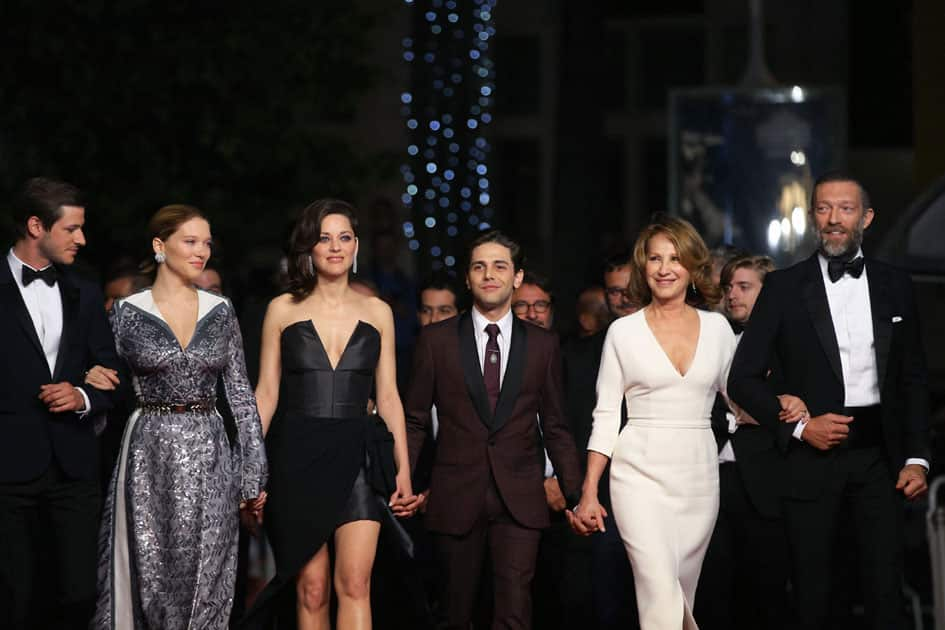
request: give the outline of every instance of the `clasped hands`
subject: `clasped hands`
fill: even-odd
[[[827,451],[837,446],[849,436],[850,424],[854,419],[853,417],[835,413],[827,413],[811,417],[804,402],[798,397],[790,395],[780,395],[778,398],[782,407],[779,417],[781,421],[791,423],[801,420],[807,421],[802,436],[803,440],[818,450]],[[896,484],[896,490],[901,491],[908,500],[914,500],[927,492],[927,470],[920,464],[907,464],[900,470]]]
[[[604,520],[608,515],[606,509],[601,505],[595,496],[591,496],[585,491],[582,495],[580,503],[572,510],[565,510],[565,514],[569,524],[574,532],[582,536],[588,536],[599,531],[602,532],[606,531]]]
[[[38,397],[51,413],[78,412],[87,411],[85,407],[86,403],[85,398],[73,384],[66,381],[41,385]],[[86,374],[85,383],[102,390],[114,390],[119,382],[116,371],[100,366],[94,366]]]
[[[413,516],[425,503],[428,493],[413,494],[412,485],[409,472],[402,474],[398,473],[396,479],[396,489],[390,498],[388,505],[394,515],[401,518]]]
[[[86,400],[73,384],[66,381],[41,385],[38,397],[51,413],[78,412],[85,411]],[[116,371],[100,366],[95,366],[86,373],[85,383],[91,385],[97,389],[108,391],[115,389],[119,381]]]
[[[256,498],[240,502],[239,507],[239,515],[241,524],[255,537],[258,533],[263,520],[263,511],[267,498],[267,493],[264,489]]]

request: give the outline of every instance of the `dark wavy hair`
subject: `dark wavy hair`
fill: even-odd
[[[311,253],[321,235],[321,226],[325,217],[336,214],[346,217],[351,224],[353,233],[357,236],[358,223],[355,208],[347,202],[336,199],[319,199],[309,205],[301,211],[289,237],[287,257],[287,272],[286,289],[297,302],[307,297],[313,292],[317,282],[317,275],[312,262]]]
[[[652,300],[652,294],[646,278],[646,266],[647,248],[649,240],[656,235],[663,235],[673,244],[682,264],[690,274],[691,280],[690,286],[686,291],[686,303],[696,307],[713,306],[721,300],[721,289],[712,281],[712,269],[710,253],[702,238],[691,224],[682,219],[662,215],[645,228],[640,234],[634,246],[629,287],[631,301],[642,306],[648,305]]]

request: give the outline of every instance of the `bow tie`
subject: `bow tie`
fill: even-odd
[[[58,277],[58,273],[55,267],[51,265],[40,271],[33,270],[25,265],[22,268],[22,282],[25,287],[35,280],[40,279],[44,281],[48,286],[52,287],[56,282]]]
[[[852,260],[846,261],[840,259],[832,258],[828,260],[828,275],[832,283],[836,283],[846,273],[850,274],[853,278],[859,278],[863,272],[864,266],[864,258],[860,256]]]

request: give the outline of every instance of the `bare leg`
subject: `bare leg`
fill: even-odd
[[[297,598],[296,611],[299,630],[326,630],[330,629],[329,608],[331,592],[330,569],[330,560],[327,545],[323,545],[307,564],[301,570],[296,581],[296,592]]]
[[[372,625],[370,598],[370,582],[380,528],[380,523],[374,521],[363,520],[347,523],[338,528],[335,533],[335,564],[334,583],[338,599],[338,630],[369,630]]]

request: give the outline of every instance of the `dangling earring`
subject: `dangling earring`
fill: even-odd
[[[162,264],[165,262],[166,258],[165,254],[162,252],[156,252],[154,255],[154,259],[157,264]]]
[[[310,255],[307,259],[307,270],[310,276],[314,276],[315,274],[314,266],[312,256]]]
[[[354,258],[352,269],[352,273],[357,274],[358,272],[358,264],[357,253]]]

